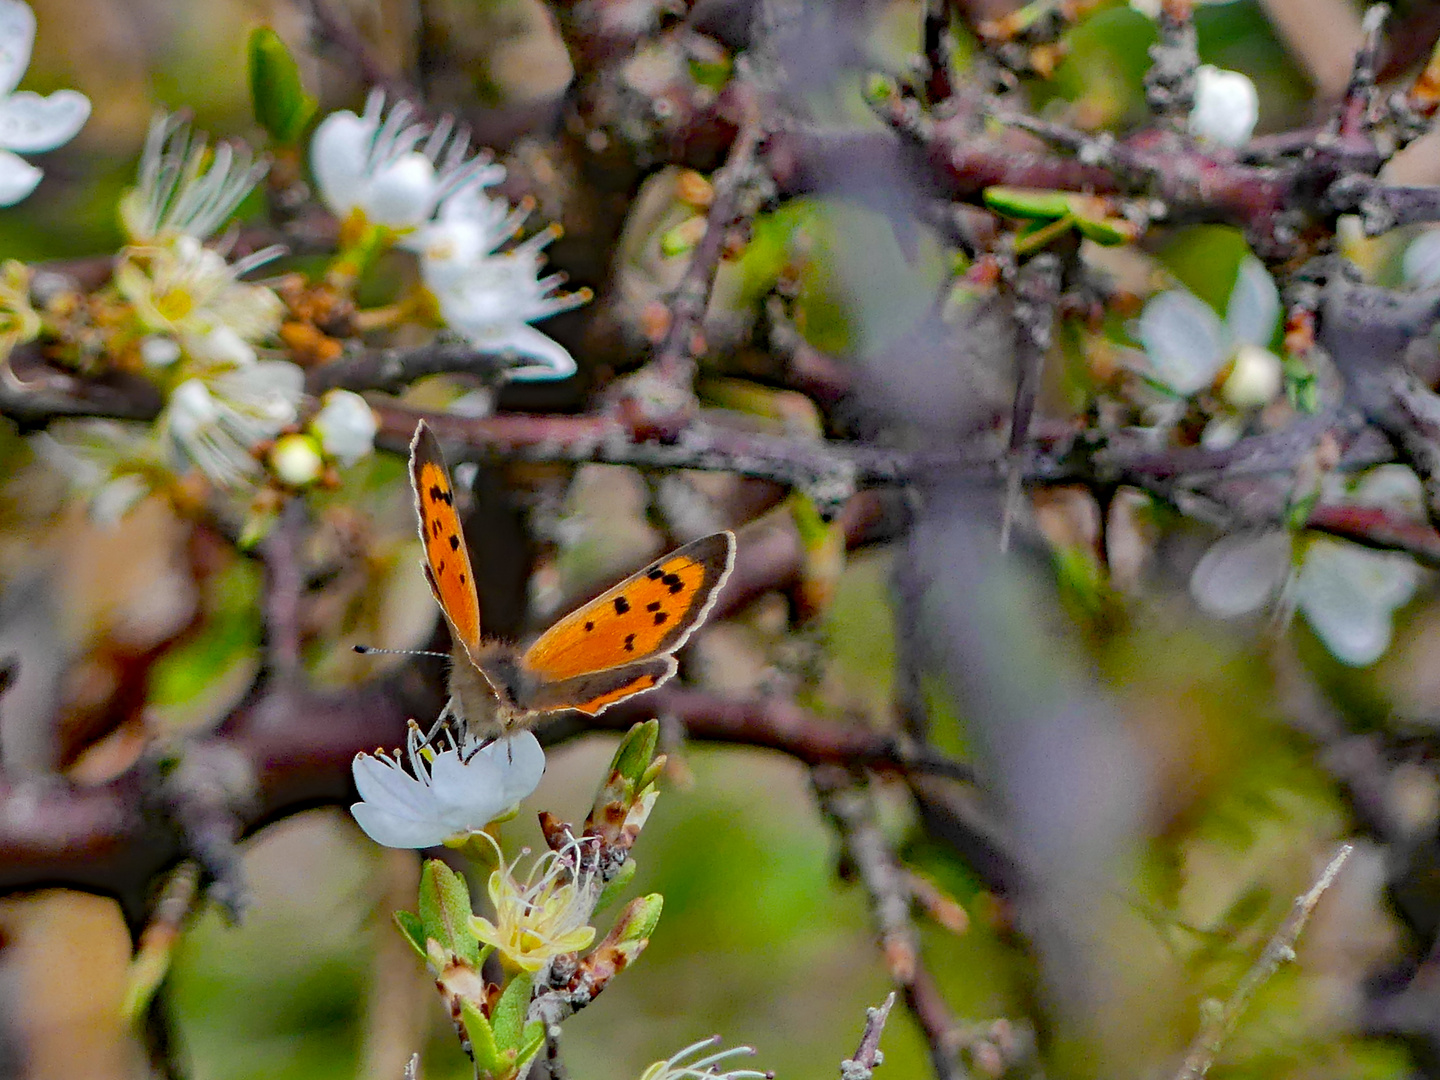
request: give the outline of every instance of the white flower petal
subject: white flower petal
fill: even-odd
[[[363,753],[357,754],[352,763],[352,775],[356,788],[362,799],[397,813],[403,812],[413,815],[423,810],[427,804],[427,785],[411,776],[388,758]]]
[[[1296,602],[1309,623],[1337,659],[1354,666],[1366,666],[1379,658],[1390,642],[1392,611],[1412,596],[1419,572],[1407,556],[1371,551],[1342,541],[1316,539],[1309,548],[1295,586]]]
[[[1258,119],[1258,94],[1252,81],[1242,73],[1222,69],[1209,65],[1202,65],[1197,71],[1195,101],[1189,120],[1190,132],[1196,136],[1230,147],[1241,146],[1249,140]]]
[[[405,817],[388,811],[368,802],[359,802],[351,806],[351,812],[357,823],[372,840],[384,846],[404,849],[433,847],[441,844],[454,833],[437,820]]]
[[[23,152],[38,152],[51,150],[70,141],[84,125],[90,114],[91,106],[89,99],[78,91],[63,89],[44,97],[28,91],[16,93],[0,102],[0,147]]]
[[[1425,514],[1423,485],[1416,474],[1405,465],[1391,464],[1376,467],[1369,470],[1344,501],[1357,505],[1380,507],[1401,510],[1419,517]]]
[[[1266,405],[1278,395],[1283,386],[1283,363],[1277,355],[1259,345],[1245,344],[1237,348],[1231,368],[1220,388],[1221,396],[1229,403],[1238,408],[1256,408]]]
[[[1191,293],[1175,290],[1159,294],[1147,302],[1138,320],[1137,332],[1157,379],[1183,394],[1194,393],[1210,385],[1229,354],[1228,335],[1216,313]]]
[[[516,805],[533,793],[543,775],[546,763],[544,752],[535,736],[530,731],[520,731],[498,740],[481,750],[503,765],[503,799],[507,807]]]
[[[500,329],[474,342],[478,347],[514,354],[537,362],[507,370],[507,377],[514,381],[536,381],[565,379],[575,374],[577,366],[573,358],[564,347],[543,333],[524,323]]]
[[[1288,533],[1280,531],[1261,533],[1242,533],[1224,537],[1213,544],[1197,564],[1190,578],[1190,592],[1201,608],[1211,614],[1224,618],[1239,616],[1255,610],[1265,604],[1284,582],[1290,570],[1291,542]]]
[[[370,147],[376,133],[376,126],[346,109],[331,114],[317,126],[311,141],[311,166],[321,198],[329,209],[340,218],[346,217],[360,203],[364,188],[364,176]]]
[[[1226,323],[1234,345],[1268,346],[1273,337],[1280,312],[1280,297],[1274,282],[1263,263],[1252,256],[1247,256],[1240,264],[1238,276],[1227,306]]]
[[[436,174],[432,162],[419,151],[411,151],[401,155],[392,163],[376,172],[367,186],[364,198],[364,208],[371,221],[397,229],[412,228],[422,223],[433,211],[437,195]]]
[[[0,0],[0,95],[9,95],[18,85],[30,61],[36,30],[36,19],[30,7],[19,0]]]
[[[35,189],[43,175],[42,170],[26,162],[14,154],[0,149],[0,207],[13,205],[24,199]]]
[[[1434,288],[1440,285],[1440,229],[1431,229],[1422,233],[1411,242],[1405,251],[1402,262],[1402,270],[1405,281],[1414,288]]]

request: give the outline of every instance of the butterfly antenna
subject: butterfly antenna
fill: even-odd
[[[436,657],[446,659],[450,659],[450,654],[442,652],[427,650],[404,650],[380,648],[357,644],[352,647],[354,652],[363,655],[385,654],[423,656]]]

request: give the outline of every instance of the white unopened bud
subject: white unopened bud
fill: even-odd
[[[1231,368],[1220,389],[1221,396],[1230,404],[1238,408],[1260,407],[1272,401],[1281,390],[1283,382],[1283,370],[1281,361],[1275,354],[1258,345],[1247,344],[1238,347]]]
[[[303,487],[318,479],[324,468],[323,458],[313,440],[307,436],[299,434],[289,434],[277,440],[269,455],[271,469],[282,482],[293,487]]]
[[[1189,120],[1189,129],[1193,135],[1229,147],[1239,147],[1249,141],[1258,119],[1258,95],[1254,83],[1244,74],[1203,64],[1197,71],[1195,101]]]
[[[323,406],[311,422],[311,430],[319,437],[322,448],[327,455],[348,466],[372,452],[377,425],[373,411],[360,395],[344,390],[334,390],[325,395]]]

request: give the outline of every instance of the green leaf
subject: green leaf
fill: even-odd
[[[522,1040],[525,1017],[529,1006],[533,984],[533,976],[527,972],[520,972],[515,975],[506,986],[492,1013],[492,1027],[496,1044],[501,1050],[518,1049]]]
[[[478,1077],[496,1077],[505,1075],[509,1064],[502,1058],[490,1023],[472,1002],[461,999],[461,1019],[471,1046],[471,1053]]]
[[[462,877],[441,861],[432,859],[426,862],[423,870],[419,898],[419,918],[427,938],[433,938],[472,966],[479,968],[479,943],[470,925],[472,913],[467,884]]]
[[[249,42],[249,73],[253,107],[257,120],[277,143],[291,145],[298,141],[316,110],[317,100],[306,93],[300,77],[298,65],[281,38],[270,27],[258,27],[252,32]]]
[[[1052,220],[1060,218],[1071,212],[1071,194],[1063,191],[1014,187],[994,186],[984,189],[983,198],[987,206],[1009,216],[1042,220]]]
[[[517,1075],[522,1075],[530,1063],[538,1054],[544,1046],[545,1040],[545,1024],[538,1019],[525,1025],[523,1033],[523,1041],[520,1047],[516,1063]]]
[[[401,932],[423,960],[428,959],[426,945],[426,938],[422,921],[419,916],[412,912],[404,910],[394,912],[394,919]]]
[[[650,938],[657,924],[663,908],[663,896],[655,893],[634,899],[621,917],[617,939],[620,943],[641,941]]]
[[[645,772],[654,756],[659,734],[659,722],[655,719],[634,725],[626,734],[617,749],[611,765],[611,774],[618,773],[632,784],[636,784]]]

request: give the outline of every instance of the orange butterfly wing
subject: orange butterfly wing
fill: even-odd
[[[472,658],[478,655],[481,637],[479,601],[472,568],[459,518],[454,506],[453,486],[438,441],[422,420],[417,426],[411,445],[410,470],[421,537],[426,559],[425,567],[427,579],[458,640]]]
[[[668,655],[591,673],[553,683],[543,683],[534,689],[533,698],[528,704],[534,712],[541,713],[571,709],[595,716],[611,705],[661,684],[674,674],[678,666],[674,658]]]
[[[729,531],[705,536],[666,555],[553,625],[524,653],[520,664],[544,683],[570,680],[675,652],[705,618],[733,564],[735,540]],[[637,681],[653,676],[655,681],[626,690],[612,689],[594,695],[596,709],[665,681],[674,671],[673,663],[664,672],[648,669]]]

